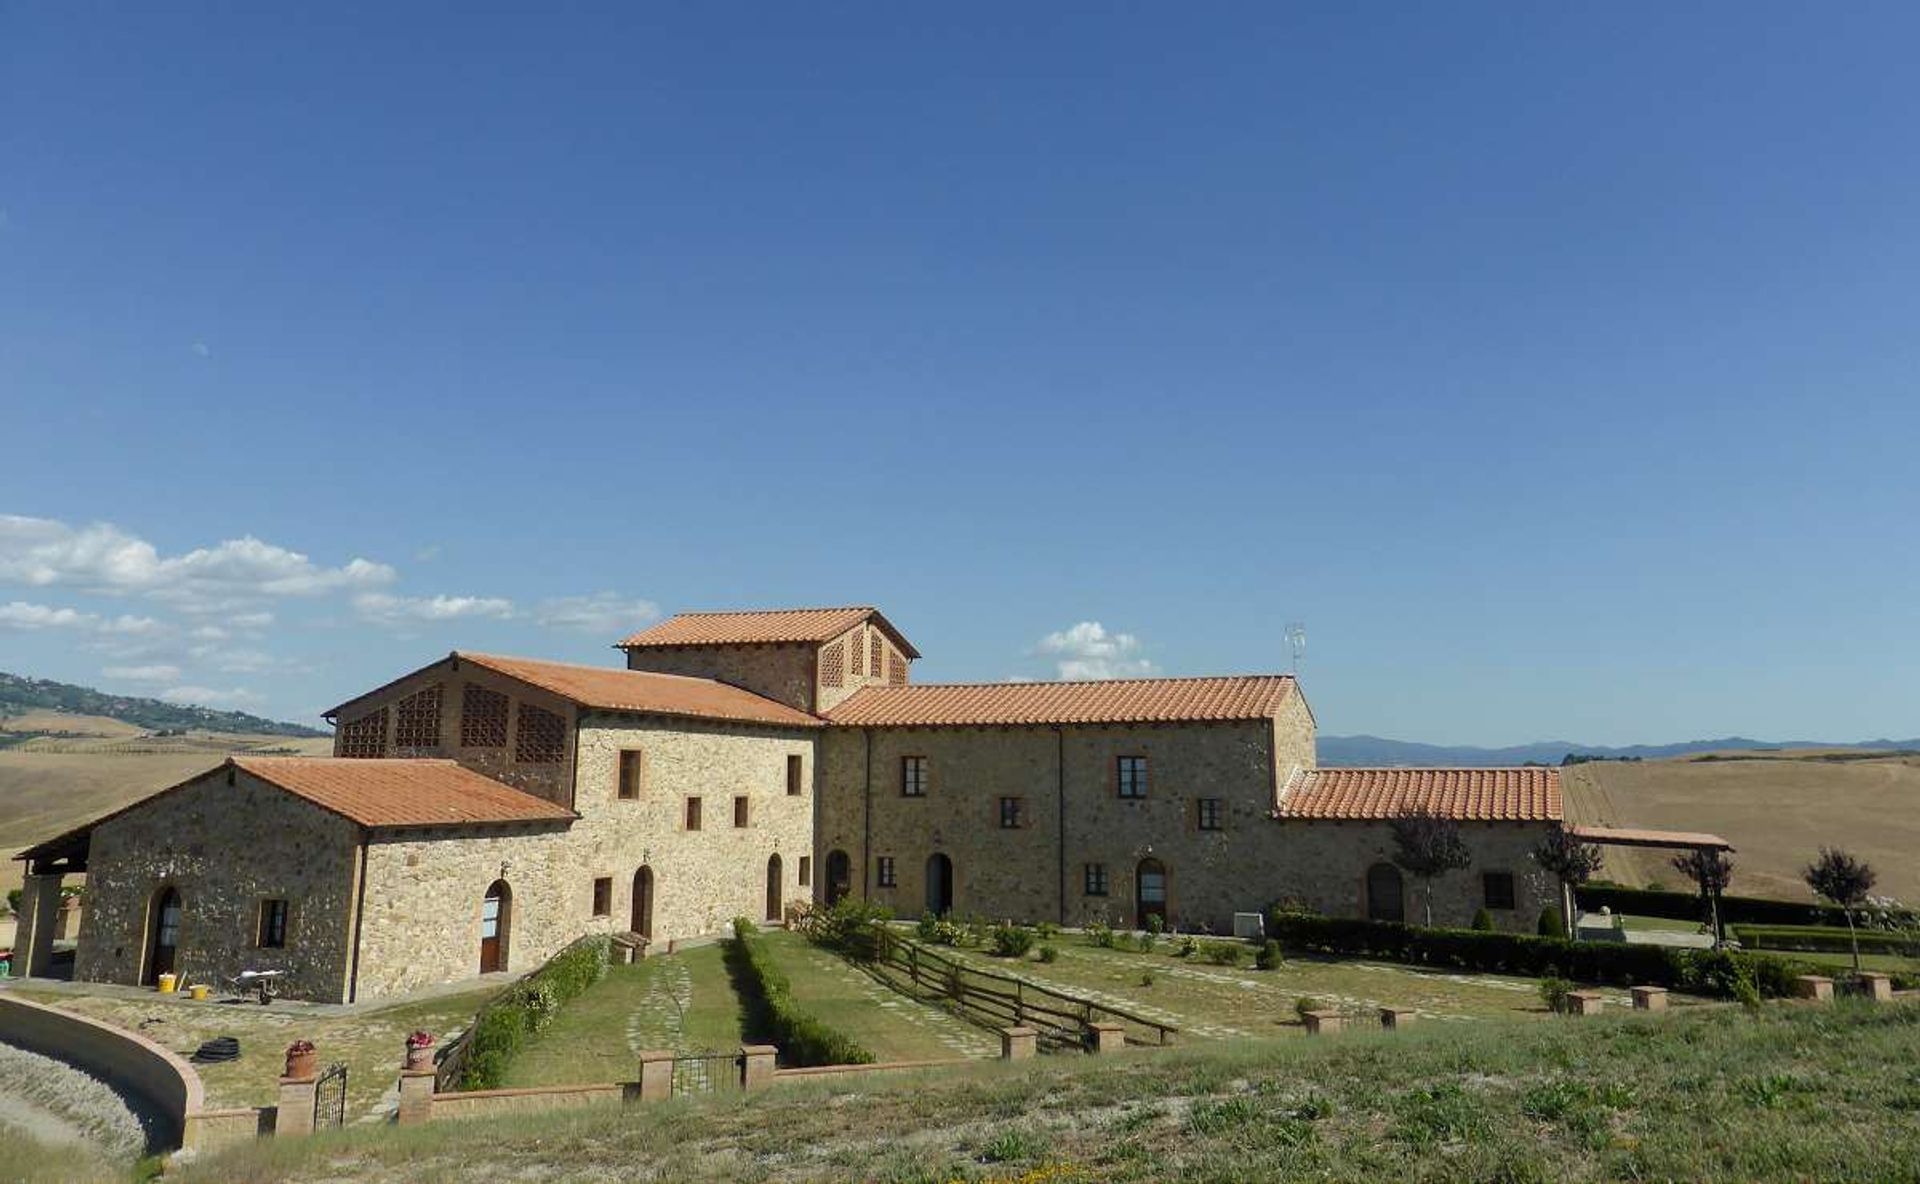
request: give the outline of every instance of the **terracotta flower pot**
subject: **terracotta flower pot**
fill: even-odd
[[[310,1079],[317,1076],[317,1050],[296,1051],[291,1049],[286,1053],[285,1071],[284,1076],[290,1079],[301,1080]]]
[[[434,1066],[433,1055],[434,1051],[431,1046],[416,1047],[410,1046],[406,1049],[404,1068],[408,1071],[421,1071],[432,1070]]]

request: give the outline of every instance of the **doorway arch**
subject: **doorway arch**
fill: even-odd
[[[766,919],[771,922],[779,922],[782,916],[782,859],[776,852],[769,858],[766,876]]]
[[[825,903],[830,907],[847,897],[851,891],[851,866],[850,859],[846,852],[837,849],[829,853],[826,862],[826,886]]]
[[[159,975],[174,972],[176,964],[182,906],[180,894],[175,887],[168,885],[157,890],[150,903],[147,927],[148,941],[142,985],[157,985]]]
[[[634,874],[632,889],[632,904],[631,931],[651,939],[653,933],[654,874],[649,866],[642,866]]]
[[[927,859],[925,891],[927,915],[943,916],[952,912],[954,904],[953,869],[951,860],[945,853],[935,853]]]
[[[1390,863],[1381,862],[1370,866],[1366,875],[1366,907],[1368,919],[1374,921],[1403,922],[1405,918],[1403,877],[1399,868]]]
[[[1136,869],[1136,927],[1145,931],[1153,928],[1151,919],[1157,917],[1164,928],[1167,917],[1167,875],[1165,865],[1156,858],[1148,857],[1140,861]]]
[[[512,912],[512,892],[505,880],[497,880],[487,889],[483,902],[481,924],[480,974],[492,973],[505,970],[509,964]]]

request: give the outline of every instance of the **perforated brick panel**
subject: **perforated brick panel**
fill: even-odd
[[[567,732],[566,720],[563,716],[529,704],[519,704],[515,741],[515,760],[522,763],[542,764],[557,763],[565,759]]]
[[[442,687],[437,683],[398,702],[395,712],[394,746],[399,749],[414,749],[437,748],[440,738]]]
[[[340,757],[347,758],[373,759],[384,757],[388,713],[385,707],[340,726],[336,748]]]
[[[491,748],[503,748],[507,746],[509,700],[507,695],[469,682],[464,688],[462,699],[461,741],[462,747]]]
[[[837,642],[824,648],[821,655],[821,679],[824,686],[831,688],[843,687],[845,680],[843,646]]]

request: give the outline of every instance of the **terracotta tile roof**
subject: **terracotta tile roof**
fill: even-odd
[[[1463,821],[1558,821],[1563,817],[1558,771],[1550,768],[1328,768],[1297,772],[1283,792],[1277,815],[1282,818],[1367,820],[1396,817],[1420,809]]]
[[[1250,720],[1271,717],[1294,687],[1292,678],[1283,674],[1216,677],[986,684],[928,684],[863,688],[825,714],[831,724],[852,726],[985,726]]]
[[[1733,846],[1720,836],[1708,833],[1576,825],[1567,827],[1568,832],[1575,837],[1589,842],[1625,846],[1669,848],[1702,848],[1713,850],[1734,851]]]
[[[681,613],[617,642],[619,648],[829,641],[869,618],[886,631],[909,658],[921,656],[877,609],[868,606],[752,611]]]
[[[573,820],[576,816],[572,810],[506,785],[445,759],[370,759],[234,757],[229,764],[367,828]]]
[[[821,721],[813,715],[730,684],[698,677],[553,662],[457,651],[453,657],[544,689],[586,708],[800,727],[821,727]]]

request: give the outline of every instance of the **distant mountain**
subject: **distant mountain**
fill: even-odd
[[[1629,758],[1658,759],[1711,751],[1766,750],[1786,748],[1877,749],[1920,749],[1920,739],[1849,742],[1799,741],[1763,741],[1740,737],[1690,741],[1672,744],[1614,747],[1550,741],[1498,748],[1436,745],[1394,740],[1367,735],[1318,737],[1317,756],[1323,766],[1426,766],[1459,767],[1520,765],[1530,761],[1558,766],[1568,754],[1616,759]]]
[[[36,709],[51,709],[77,714],[108,717],[150,730],[199,730],[238,734],[321,738],[331,733],[291,723],[279,722],[241,712],[182,705],[149,698],[115,695],[76,685],[0,672],[0,718]]]

